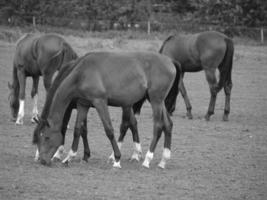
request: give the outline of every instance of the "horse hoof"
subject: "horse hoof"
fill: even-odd
[[[191,113],[187,113],[188,120],[189,119],[193,119],[193,115]]]
[[[112,153],[109,157],[107,161],[109,163],[114,163],[115,161],[114,153]]]
[[[228,116],[224,115],[223,117],[223,121],[229,121],[229,120]]]
[[[64,162],[62,162],[62,165],[65,167],[69,167],[69,161],[68,160]]]
[[[15,125],[23,125],[23,121],[16,121]]]
[[[210,121],[210,116],[208,115],[206,115],[205,118],[206,121]]]
[[[88,163],[88,157],[83,157],[83,159],[82,159],[84,162]]]
[[[61,162],[61,159],[57,157],[55,157],[51,160],[53,160],[53,162]]]
[[[135,161],[139,162],[142,156],[139,154],[135,153],[131,156],[130,160],[131,162]]]
[[[164,169],[165,169],[166,163],[162,162],[161,161],[158,165],[159,168]]]
[[[120,169],[121,168],[120,161],[116,162],[117,161],[114,161],[113,166],[113,168],[119,168]]]
[[[145,161],[144,161],[142,165],[144,167],[148,169],[149,169],[149,163]]]

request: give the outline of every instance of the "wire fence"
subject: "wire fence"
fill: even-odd
[[[211,23],[198,23],[191,21],[174,20],[161,22],[156,20],[152,21],[146,21],[130,22],[123,18],[117,21],[108,20],[92,19],[94,20],[86,19],[63,18],[55,17],[43,17],[27,16],[22,19],[18,18],[9,19],[5,22],[10,25],[30,25],[34,27],[39,26],[45,25],[59,27],[65,27],[77,30],[96,31],[121,30],[132,30],[144,32],[148,34],[152,32],[189,32],[191,33],[204,31],[209,30],[214,30],[222,32],[226,34],[231,37],[234,36],[243,36],[252,38],[264,44],[267,37],[267,26],[257,27],[234,26],[230,26]]]

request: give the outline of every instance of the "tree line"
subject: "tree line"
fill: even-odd
[[[33,17],[37,24],[63,26],[73,26],[78,25],[87,29],[93,30],[97,25],[105,26],[107,29],[115,26],[126,27],[133,24],[150,20],[151,22],[160,23],[164,22],[187,21],[199,23],[211,23],[223,26],[236,26],[236,25],[252,27],[267,25],[267,0],[55,0],[0,0],[0,24],[25,25],[33,22]]]

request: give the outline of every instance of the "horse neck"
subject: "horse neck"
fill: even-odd
[[[63,82],[58,88],[55,94],[54,95],[49,111],[49,113],[47,119],[51,126],[56,130],[60,131],[63,122],[63,118],[66,110],[71,101],[75,96],[76,94],[74,84],[74,82],[70,80],[63,81]]]

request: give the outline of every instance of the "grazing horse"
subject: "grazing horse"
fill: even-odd
[[[159,51],[160,53],[168,56],[175,61],[180,62],[182,69],[182,77],[185,72],[196,72],[204,70],[211,94],[210,101],[207,113],[205,117],[206,121],[210,120],[210,116],[214,114],[214,110],[216,101],[217,94],[223,87],[226,96],[225,99],[225,106],[223,118],[224,121],[228,121],[228,116],[230,112],[230,98],[232,86],[232,82],[231,75],[233,58],[234,48],[233,41],[222,33],[212,31],[208,31],[191,35],[181,36],[174,35],[167,38],[163,43]],[[179,85],[179,89],[184,99],[187,111],[187,115],[189,119],[192,119],[191,109],[192,109],[182,78]],[[166,104],[167,109],[171,114],[175,109],[175,103],[173,104]],[[220,71],[219,83],[216,79],[216,69]],[[176,98],[178,93],[176,93],[173,98]]]
[[[63,138],[62,143],[53,157],[52,160],[56,159],[61,160],[63,155],[64,147],[65,135],[67,128],[68,123],[73,109],[77,109],[77,115],[76,122],[74,130],[74,137],[71,148],[66,158],[61,162],[67,163],[73,159],[77,154],[80,134],[82,136],[84,147],[84,153],[83,160],[87,162],[90,155],[90,151],[87,138],[87,119],[84,120],[83,123],[79,124],[79,119],[82,112],[84,108],[92,106],[89,101],[88,103],[82,99],[74,99],[69,105],[64,115],[61,131]],[[52,85],[47,94],[45,103],[40,117],[35,117],[34,119],[37,125],[34,130],[35,134],[40,134],[40,131],[45,124],[54,95],[58,87],[65,77],[67,77],[74,67],[76,67],[75,61],[70,61],[70,62],[62,66],[57,75]],[[132,130],[133,135],[134,147],[134,151],[130,159],[139,161],[142,155],[142,151],[138,132],[137,125],[137,121],[134,115],[130,115],[131,109],[123,109],[122,121],[120,131],[120,136],[118,141],[118,145],[120,149],[125,135],[128,128]],[[35,159],[36,161],[39,160],[39,153],[37,148]],[[114,152],[109,158],[109,159],[114,161]],[[129,116],[133,116],[130,119]]]
[[[16,124],[23,124],[24,110],[25,89],[26,83],[26,77],[31,76],[33,80],[33,84],[31,94],[31,96],[34,100],[33,116],[37,116],[38,112],[37,107],[37,98],[39,78],[42,74],[46,91],[50,88],[53,76],[56,70],[60,69],[61,65],[69,61],[77,58],[77,55],[68,43],[61,37],[55,34],[36,35],[34,34],[27,34],[20,38],[17,43],[15,54],[13,62],[13,68],[12,83],[8,84],[10,91],[9,99],[11,111],[11,113],[13,120],[16,120]]]
[[[125,118],[131,121],[133,114],[132,109],[133,105],[148,99],[152,107],[154,124],[153,129],[153,138],[142,166],[149,167],[150,162],[153,158],[154,151],[163,130],[165,135],[164,149],[162,159],[158,166],[164,168],[167,160],[170,156],[172,122],[166,110],[164,101],[175,79],[176,70],[172,61],[168,57],[158,54],[150,52],[131,52],[126,53],[118,52],[94,52],[86,55],[78,60],[75,67],[63,81],[59,85],[52,101],[47,119],[43,122],[44,126],[38,131],[34,132],[33,139],[33,143],[36,144],[40,153],[40,159],[42,164],[50,164],[52,157],[62,142],[62,138],[61,129],[65,112],[71,102],[75,99],[82,99],[90,103],[97,111],[103,124],[106,134],[110,141],[113,149],[115,159],[113,167],[120,167],[120,160],[121,154],[117,143],[114,136],[114,132],[108,110],[108,105],[121,107],[125,110],[130,110]],[[81,114],[77,124],[81,124],[86,118],[88,110],[88,104],[80,110]]]

